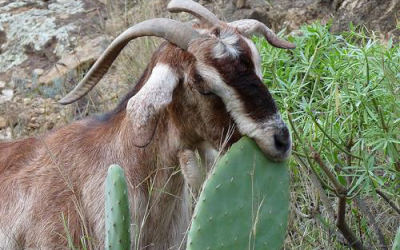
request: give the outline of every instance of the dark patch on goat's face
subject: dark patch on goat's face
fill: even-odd
[[[208,58],[209,62],[218,72],[221,76],[223,81],[230,87],[234,89],[240,100],[243,105],[245,113],[253,120],[257,122],[262,122],[274,116],[278,113],[277,107],[268,89],[258,76],[257,77],[255,66],[252,59],[253,58],[252,53],[247,43],[241,38],[238,45],[242,51],[237,59],[228,57],[216,60],[212,58]]]

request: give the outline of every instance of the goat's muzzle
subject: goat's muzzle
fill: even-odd
[[[269,158],[274,161],[284,161],[290,156],[292,144],[291,140],[291,136],[288,128],[286,124],[282,121],[277,124],[266,126],[262,129],[262,133],[258,133],[254,138],[256,142],[262,150],[267,156]]]

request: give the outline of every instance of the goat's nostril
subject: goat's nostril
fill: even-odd
[[[277,149],[282,151],[286,151],[289,149],[290,145],[290,138],[289,131],[287,127],[284,127],[276,134],[274,136],[275,145]]]
[[[289,131],[287,127],[286,126],[282,128],[280,132],[285,138],[286,136],[286,139],[289,139]]]

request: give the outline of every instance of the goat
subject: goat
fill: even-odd
[[[207,158],[207,151],[219,150],[224,151],[244,134],[253,138],[267,156],[276,161],[282,161],[289,156],[291,149],[290,134],[267,87],[263,84],[259,54],[254,44],[248,37],[256,33],[262,34],[272,45],[282,48],[294,48],[293,44],[280,39],[263,24],[254,20],[242,20],[230,23],[223,22],[205,8],[190,0],[172,0],[167,7],[170,12],[189,12],[201,21],[193,26],[169,19],[151,19],[135,25],[124,32],[113,41],[74,90],[59,101],[63,104],[72,103],[89,92],[103,76],[126,44],[137,37],[148,36],[160,37],[166,40],[153,55],[145,71],[134,87],[113,111],[100,118],[89,118],[75,122],[56,131],[40,137],[0,143],[0,249],[67,249],[67,230],[71,242],[78,246],[83,236],[86,241],[91,241],[94,249],[104,249],[104,180],[109,164],[118,164],[123,167],[127,177],[132,218],[132,239],[134,249],[185,249],[185,236],[190,220],[187,183],[178,168],[180,161],[188,181],[196,184],[196,169],[189,169],[194,150],[199,150],[203,158]],[[220,143],[221,138],[227,137],[225,145]]]

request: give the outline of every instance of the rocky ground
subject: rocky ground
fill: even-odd
[[[165,14],[165,7],[168,1],[158,0],[144,2],[130,1],[127,6],[123,0],[0,0],[0,141],[35,135],[58,127],[74,119],[109,109],[120,98],[143,67],[155,44],[144,40],[140,43],[146,47],[135,46],[130,49],[131,55],[127,55],[125,60],[121,60],[92,95],[77,104],[67,107],[57,104],[57,100],[77,83],[84,73],[106,47],[115,35],[131,24],[144,19]],[[398,23],[396,14],[400,13],[400,0],[394,0],[231,0],[200,0],[202,4],[211,9],[223,20],[229,21],[241,18],[251,18],[260,20],[276,31],[284,29],[288,32],[297,30],[301,24],[320,20],[324,22],[333,21],[332,30],[337,31],[347,29],[349,23],[362,24],[377,32],[384,41],[392,38],[397,42],[399,37]],[[122,86],[115,87],[116,82],[124,82]],[[136,51],[142,51],[139,56]]]

